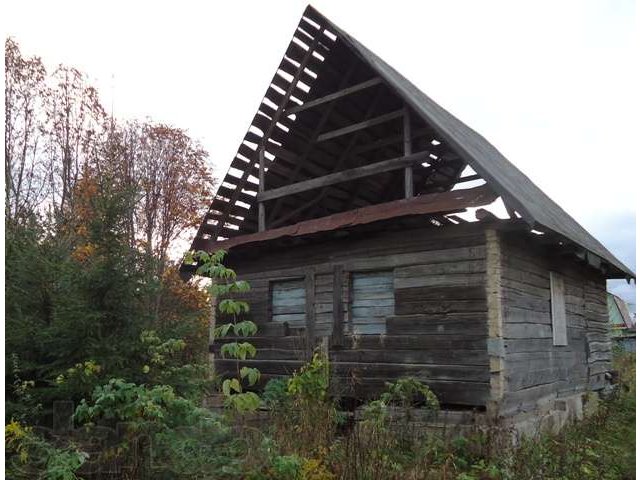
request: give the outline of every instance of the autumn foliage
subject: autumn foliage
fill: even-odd
[[[5,213],[7,273],[6,305],[7,419],[38,423],[50,417],[53,403],[61,399],[79,401],[112,375],[147,384],[160,381],[160,376],[154,377],[153,362],[147,358],[151,350],[173,345],[163,356],[163,372],[176,370],[174,388],[194,396],[206,378],[200,367],[207,362],[209,308],[209,296],[195,284],[180,281],[176,263],[188,245],[183,240],[191,236],[198,217],[208,208],[214,181],[208,165],[208,155],[199,142],[182,129],[164,123],[114,119],[106,113],[97,90],[80,70],[62,65],[48,72],[40,58],[24,56],[15,40],[7,39],[5,46],[5,186]],[[97,366],[89,372],[74,366],[88,364]],[[154,345],[144,344],[154,337]],[[181,370],[187,364],[194,368]]]

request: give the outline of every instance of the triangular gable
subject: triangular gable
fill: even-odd
[[[350,167],[373,164],[402,154],[402,123],[407,111],[412,132],[418,132],[412,140],[414,149],[431,153],[432,160],[414,168],[415,195],[426,195],[449,190],[458,182],[465,167],[469,166],[478,174],[467,177],[470,181],[480,176],[504,201],[513,216],[515,211],[537,229],[553,232],[585,249],[584,258],[597,266],[600,258],[613,267],[607,272],[610,277],[635,277],[634,273],[624,265],[481,136],[437,104],[385,62],[310,6],[305,11],[292,40],[245,138],[193,243],[192,249],[216,249],[216,243],[234,237],[257,233],[259,229],[257,200],[260,171],[259,150],[265,149],[264,184],[271,193],[298,182],[304,187],[304,182],[319,176],[336,175]],[[268,229],[399,199],[394,195],[401,180],[396,170],[380,172],[376,178],[357,179],[345,184],[319,187],[313,191],[303,190],[289,198],[270,198]],[[369,144],[377,148],[369,152]]]

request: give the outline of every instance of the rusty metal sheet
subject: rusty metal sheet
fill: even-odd
[[[393,218],[414,215],[442,213],[457,211],[467,208],[488,205],[497,199],[497,195],[488,186],[484,185],[476,188],[423,195],[409,199],[405,199],[369,206],[316,219],[304,221],[293,225],[235,237],[227,240],[211,243],[209,247],[210,251],[221,249],[227,250],[237,246],[252,243],[259,243],[285,237],[300,237],[316,233],[336,230]]]

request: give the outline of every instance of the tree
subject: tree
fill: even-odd
[[[88,166],[90,158],[95,157],[100,144],[104,139],[106,124],[106,114],[100,102],[97,90],[88,83],[85,75],[76,69],[60,65],[53,73],[50,79],[51,85],[46,94],[45,103],[47,150],[49,161],[49,182],[51,190],[51,201],[55,213],[60,215],[70,206],[75,185],[79,178],[83,169]]]
[[[170,246],[185,230],[195,227],[207,206],[211,193],[213,179],[205,162],[207,154],[200,144],[189,137],[184,130],[162,124],[147,124],[141,126],[141,132],[137,136],[139,143],[134,151],[136,179],[140,190],[140,201],[136,209],[136,221],[148,253],[153,254],[161,261],[160,274],[167,259]],[[130,133],[129,138],[135,138],[136,134]],[[140,128],[135,125],[131,128]]]
[[[23,58],[18,45],[13,39],[7,38],[5,44],[5,215],[8,221],[22,222],[35,212],[47,195],[46,166],[43,161],[42,114],[45,86],[46,71],[39,57]]]

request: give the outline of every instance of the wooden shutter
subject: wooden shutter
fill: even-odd
[[[382,272],[356,272],[352,274],[351,285],[351,323],[354,334],[386,334],[386,317],[394,315],[394,298],[393,275],[392,271],[384,271]]]
[[[292,328],[302,328],[306,327],[306,301],[305,282],[303,278],[298,279],[272,282],[271,287],[271,305],[272,321],[277,322],[288,322]]]
[[[566,315],[564,279],[558,274],[554,272],[550,272],[550,279],[551,303],[551,313],[553,333],[553,345],[558,346],[564,346],[568,345],[567,336]]]

